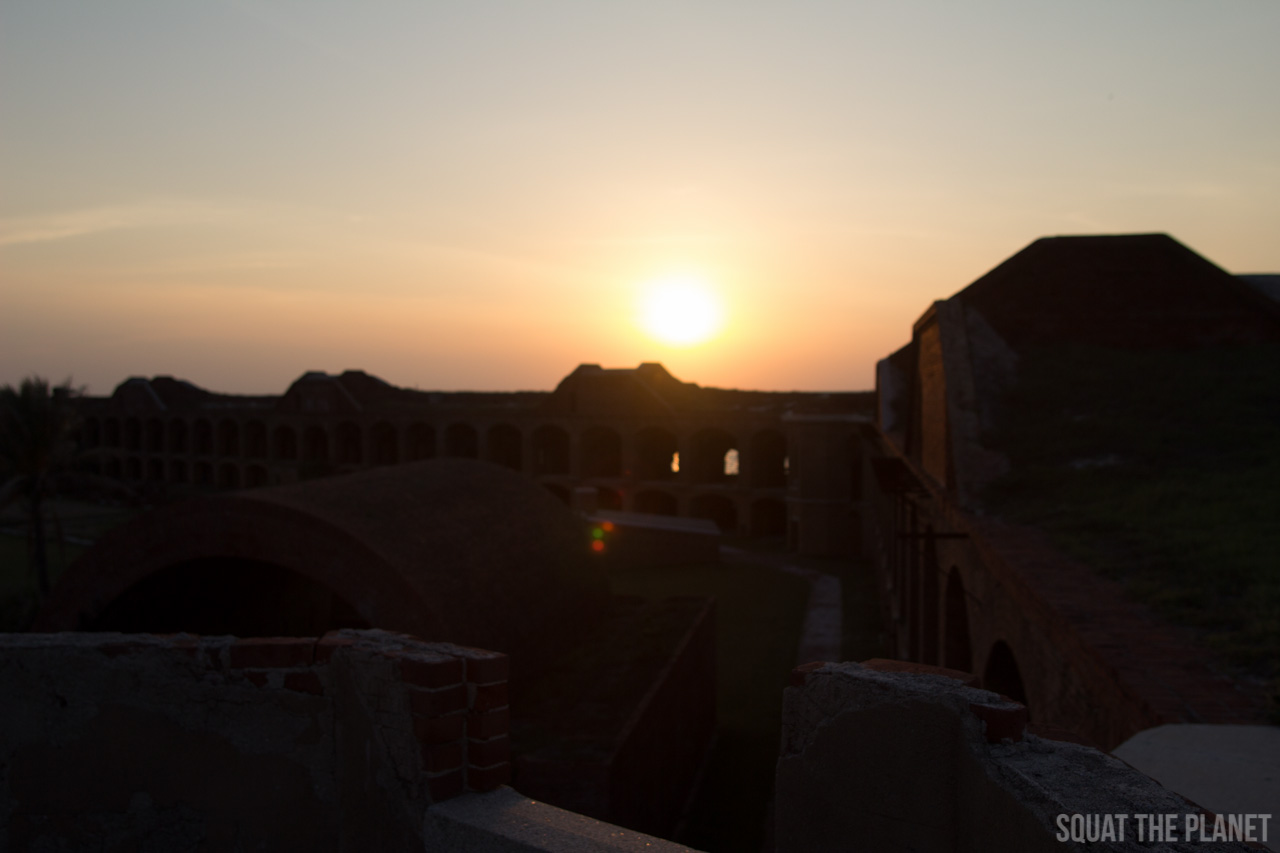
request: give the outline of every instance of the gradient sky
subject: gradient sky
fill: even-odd
[[[682,379],[723,387],[844,390],[873,387],[873,363],[905,342],[918,315],[1041,235],[1165,231],[1231,272],[1280,272],[1280,4],[1274,0],[1115,0],[1070,2],[712,2],[648,0],[485,2],[266,0],[0,0],[0,383],[35,372],[104,394],[129,375],[175,374],[220,392],[278,393],[305,370],[365,369],[401,386],[437,389],[548,389],[581,361],[621,367],[658,359]],[[726,330],[715,342],[682,349],[650,341],[634,322],[645,281],[680,271],[704,274],[725,302]]]

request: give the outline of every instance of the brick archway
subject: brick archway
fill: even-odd
[[[370,626],[428,631],[438,621],[428,603],[415,604],[419,596],[389,563],[345,530],[309,512],[240,495],[202,498],[145,515],[105,537],[64,574],[39,620],[40,631],[78,630],[92,627],[107,608],[134,587],[171,567],[211,560],[246,561],[276,566],[327,588],[350,603]],[[362,565],[361,574],[347,571],[348,565]]]
[[[983,685],[986,689],[1009,697],[1027,706],[1027,696],[1020,670],[1012,650],[1005,641],[999,640],[992,647],[988,655],[983,677]]]
[[[149,512],[105,536],[63,574],[35,625],[38,631],[75,630],[93,626],[103,612],[131,589],[173,566],[270,565],[332,593],[367,625],[506,652],[529,667],[530,675],[555,660],[555,647],[601,613],[606,583],[591,564],[580,520],[542,487],[518,474],[489,463],[461,460],[437,460],[377,468],[340,477],[201,498]],[[159,630],[139,623],[130,630]]]

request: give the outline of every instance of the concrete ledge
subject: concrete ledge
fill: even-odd
[[[533,853],[538,850],[568,853],[625,853],[630,850],[651,853],[683,853],[693,848],[622,828],[529,799],[507,786],[487,793],[463,795],[435,805],[427,810],[423,833],[426,850],[451,850],[457,853]]]
[[[879,661],[875,665],[815,663],[796,668],[784,697],[783,731],[776,780],[776,836],[778,853],[847,849],[849,839],[876,853],[976,853],[995,850],[1043,853],[1066,849],[1132,851],[1250,850],[1253,839],[1201,844],[1202,829],[1193,843],[1190,827],[1202,818],[1213,828],[1213,816],[1117,759],[1090,747],[1043,739],[1026,732],[1027,714],[1024,706],[990,692],[967,686],[947,670],[916,665],[905,671]],[[1166,821],[1158,830],[1142,828],[1140,817]]]
[[[379,630],[342,630],[318,638],[119,634],[0,634],[0,850],[233,849],[345,851],[421,849],[420,828],[428,805],[468,790],[490,791],[510,778],[506,656]]]
[[[1112,751],[1113,755],[1183,796],[1218,814],[1275,812],[1280,801],[1280,726],[1169,724],[1141,732]],[[1272,850],[1280,850],[1280,841],[1274,830],[1269,842]]]

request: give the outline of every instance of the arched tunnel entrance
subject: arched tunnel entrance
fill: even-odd
[[[1018,665],[1011,649],[1005,641],[1000,640],[991,648],[983,677],[983,688],[1004,695],[1027,706],[1027,696]]]
[[[108,533],[66,569],[36,619],[36,631],[93,630],[255,636],[313,636],[341,627],[373,627],[509,653],[528,674],[552,665],[604,599],[606,584],[588,558],[579,520],[534,481],[490,463],[448,459],[378,467],[340,477],[188,500],[157,508]]]
[[[290,569],[270,563],[235,557],[212,557],[188,560],[148,575],[116,598],[86,629],[104,631],[252,636],[319,636],[331,629],[371,627],[350,603],[329,588]]]

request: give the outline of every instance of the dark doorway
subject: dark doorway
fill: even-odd
[[[266,562],[228,557],[215,557],[187,561],[156,572],[121,594],[88,626],[86,630],[161,633],[231,634],[242,637],[281,636],[319,636],[330,629],[370,627],[351,605],[327,587],[289,569]]]
[[[1027,704],[1026,695],[1019,668],[1009,646],[1002,639],[992,647],[983,676],[983,688],[1004,695],[1025,705]]]

